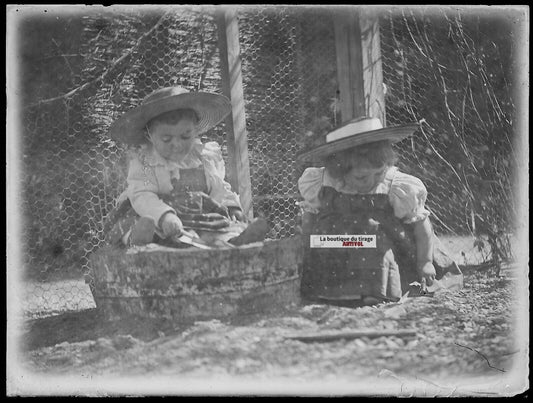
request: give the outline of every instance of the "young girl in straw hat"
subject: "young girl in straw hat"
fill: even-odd
[[[351,121],[327,135],[325,143],[298,156],[301,162],[320,162],[322,166],[307,168],[297,182],[303,199],[302,206],[305,211],[302,228],[304,235],[364,235],[366,239],[375,239],[375,246],[371,242],[363,249],[359,243],[352,244],[348,243],[343,248],[309,247],[305,254],[301,291],[305,299],[336,303],[362,305],[398,300],[409,288],[410,282],[419,281],[423,288],[436,285],[462,287],[462,275],[457,265],[446,255],[433,232],[428,211],[425,207],[427,192],[422,180],[401,172],[394,165],[397,158],[391,144],[411,136],[417,128],[416,124],[386,128],[382,127],[380,120],[366,117]]]
[[[239,198],[224,179],[225,169],[220,147],[216,142],[201,143],[199,136],[219,123],[230,113],[231,107],[228,99],[222,95],[200,92],[190,92],[180,87],[169,87],[157,90],[145,98],[141,105],[127,112],[111,125],[109,133],[112,138],[129,146],[134,150],[131,154],[127,179],[127,189],[119,196],[117,206],[109,215],[105,226],[106,238],[109,244],[132,246],[156,242],[174,246],[180,246],[176,238],[185,230],[201,237],[206,243],[213,244],[219,242],[237,245],[262,240],[268,230],[265,220],[257,219],[246,225]]]

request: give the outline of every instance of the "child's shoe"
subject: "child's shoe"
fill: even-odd
[[[129,245],[134,246],[146,245],[147,244],[153,242],[156,227],[153,219],[146,217],[142,217],[137,220],[132,229],[131,233],[129,237]]]
[[[264,240],[269,230],[268,225],[265,219],[261,218],[256,218],[249,224],[243,232],[236,237],[229,240],[228,242],[234,245],[239,246],[245,244],[256,242],[259,242]]]

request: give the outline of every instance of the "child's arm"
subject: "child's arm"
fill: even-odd
[[[152,218],[157,227],[162,229],[163,220],[169,221],[173,221],[172,227],[176,227],[178,218],[175,214],[175,210],[161,200],[158,195],[159,191],[158,182],[152,167],[145,167],[139,158],[134,158],[130,160],[127,182],[128,184],[127,194],[134,210],[139,216]],[[169,224],[164,226],[169,228]]]
[[[213,175],[208,183],[209,185],[209,196],[217,202],[229,209],[237,209],[242,210],[242,209],[239,197],[236,193],[232,191],[230,184],[223,179],[214,175]]]
[[[425,208],[425,204],[427,196],[427,191],[421,180],[413,176],[395,170],[389,194],[390,201],[393,207],[395,216],[403,221],[404,223],[413,225],[415,239],[417,251],[417,270],[421,280],[428,285],[432,284],[436,274],[433,264],[433,232],[429,217],[429,211]]]
[[[217,207],[212,210],[221,214],[230,218],[230,219],[245,222],[246,218],[243,213],[239,198],[237,194],[231,190],[231,185],[223,179],[215,175],[209,175],[211,176],[208,181],[210,205],[211,204]],[[204,208],[208,205],[208,200],[204,200]]]
[[[298,189],[303,199],[300,203],[301,208],[307,213],[317,214],[321,206],[319,195],[324,184],[325,168],[310,167],[306,169],[298,180]]]
[[[301,214],[301,232],[306,235],[311,233],[313,227],[316,222],[321,205],[319,194],[324,182],[325,168],[310,167],[304,170],[297,183],[299,192],[303,199],[299,203]]]
[[[209,190],[209,196],[218,203],[227,208],[230,216],[238,216],[243,218],[241,202],[238,194],[232,191],[231,185],[225,179],[225,167],[224,162],[219,144],[215,142],[209,142],[204,145],[202,153],[202,159],[206,175],[207,182]]]
[[[414,234],[417,252],[417,269],[422,281],[425,281],[427,285],[431,285],[435,279],[436,273],[433,264],[433,230],[429,218],[425,218],[424,220],[413,222],[414,230]]]

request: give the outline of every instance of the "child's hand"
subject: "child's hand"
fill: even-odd
[[[166,237],[174,235],[179,235],[183,229],[183,225],[181,221],[178,216],[172,213],[168,213],[163,216],[161,225],[161,229]]]
[[[206,194],[201,192],[202,196],[203,210],[208,213],[211,212],[218,213],[226,217],[230,218],[228,212],[228,208],[215,200]]]
[[[237,207],[228,207],[229,218],[232,220],[236,221],[245,222],[246,220],[246,218],[241,209]]]
[[[421,282],[427,284],[425,285],[431,286],[433,283],[435,279],[436,275],[436,271],[434,266],[432,262],[427,262],[421,267],[420,267],[418,271],[421,278]]]

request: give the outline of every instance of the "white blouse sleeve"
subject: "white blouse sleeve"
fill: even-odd
[[[425,204],[427,196],[427,191],[421,180],[413,176],[396,171],[389,194],[389,199],[394,211],[395,216],[400,219],[405,223],[412,223],[423,220],[429,216],[429,211],[425,209]]]
[[[139,154],[130,159],[127,180],[128,186],[126,193],[135,212],[142,217],[151,217],[158,226],[161,218],[167,212],[175,212],[175,210],[161,200],[158,195],[161,193],[157,176],[154,167],[148,166],[143,163],[143,156]]]
[[[231,190],[231,185],[225,181],[225,166],[220,146],[217,142],[207,142],[204,145],[201,155],[208,186],[209,194],[213,199],[227,207],[235,207],[242,208],[238,194]]]
[[[304,210],[304,211],[317,214],[320,207],[319,193],[323,185],[325,167],[319,168],[312,167],[306,169],[298,181],[298,188],[304,200],[300,203]]]

